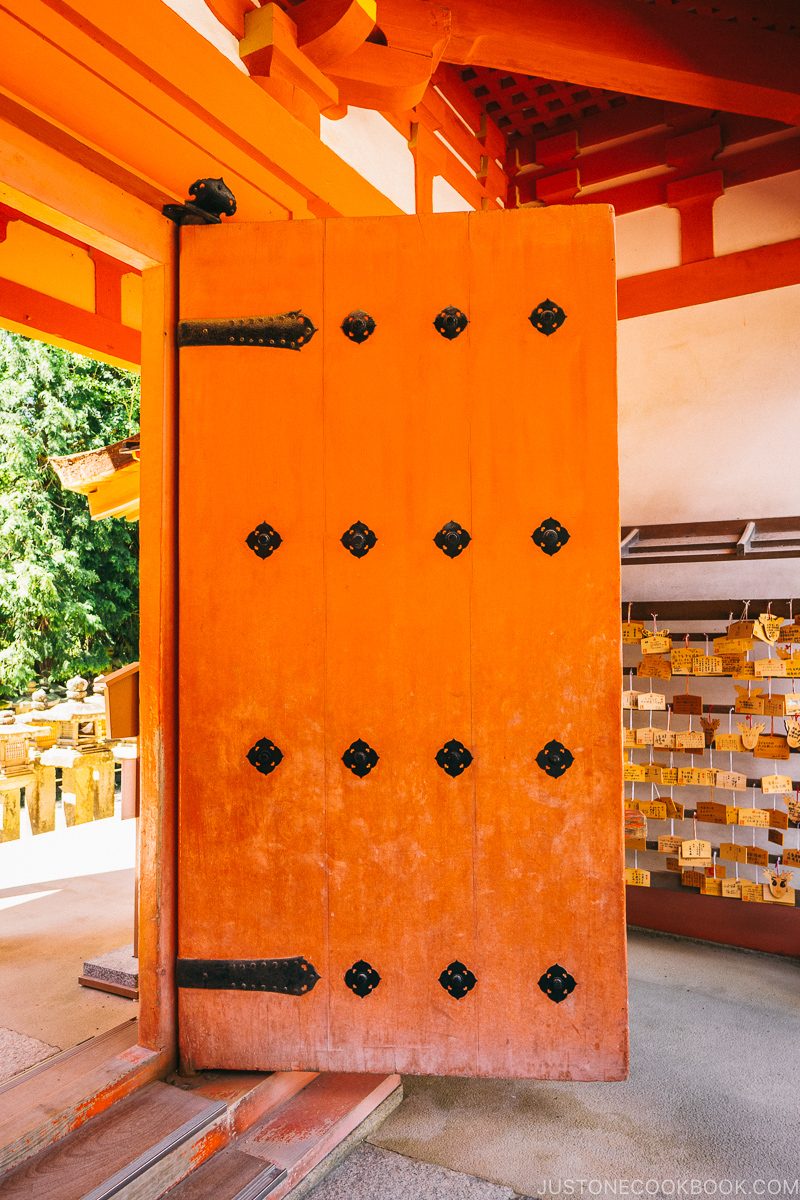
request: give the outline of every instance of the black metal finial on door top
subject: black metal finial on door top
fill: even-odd
[[[570,537],[569,531],[556,518],[550,517],[541,522],[531,536],[533,541],[543,552],[549,556],[556,554],[568,541]]]
[[[163,206],[161,213],[178,225],[201,225],[221,223],[221,217],[234,215],[237,207],[235,197],[222,178],[201,178],[192,183],[188,189],[190,199],[181,204],[168,204]]]
[[[461,961],[455,960],[448,965],[439,976],[439,982],[444,989],[456,999],[461,999],[465,996],[474,988],[477,981],[475,976]]]
[[[344,977],[345,984],[354,994],[362,998],[366,997],[376,989],[381,980],[379,973],[367,961],[359,960],[350,967]]]
[[[563,744],[556,740],[550,740],[538,754],[536,760],[538,766],[550,776],[554,778],[558,778],[565,773],[574,762],[574,756]]]
[[[379,755],[369,744],[362,739],[357,739],[347,748],[342,756],[342,762],[353,774],[360,778],[364,778],[372,771],[379,760]]]
[[[264,559],[269,557],[279,548],[282,543],[281,535],[270,525],[266,522],[261,522],[247,535],[246,544],[259,558]]]
[[[453,739],[445,743],[443,747],[436,753],[436,761],[442,770],[452,778],[458,777],[473,762],[473,756],[467,747],[457,740]]]
[[[345,318],[341,326],[343,332],[348,339],[359,344],[367,340],[375,332],[376,322],[371,315],[362,310],[352,310]]]
[[[265,775],[272,773],[283,759],[283,752],[268,738],[264,737],[257,741],[248,752],[247,759],[256,770]]]
[[[449,521],[438,531],[433,540],[439,549],[447,556],[451,558],[458,557],[471,541],[471,536],[467,530],[454,521]]]
[[[568,997],[576,986],[576,981],[560,964],[554,964],[539,978],[538,985],[544,994],[555,1003],[560,1003]]]
[[[556,332],[563,324],[567,316],[564,310],[556,303],[549,299],[545,299],[532,310],[529,319],[534,328],[545,336],[549,336]]]
[[[465,313],[455,306],[447,306],[438,313],[434,321],[434,326],[441,336],[448,340],[455,340],[467,328],[468,319]]]
[[[376,534],[362,521],[356,521],[341,537],[341,543],[354,557],[359,558],[365,557],[375,545],[377,540]]]

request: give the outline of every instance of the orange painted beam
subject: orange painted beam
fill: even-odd
[[[775,132],[786,131],[791,128],[753,118],[726,115],[726,120],[713,119],[698,110],[694,130],[689,124],[690,135],[701,134],[694,157],[688,153],[687,138],[670,127],[663,127],[655,131],[644,129],[638,137],[630,130],[615,134],[613,125],[609,125],[609,145],[589,143],[590,153],[583,153],[587,146],[583,127],[540,139],[532,148],[530,160],[522,167],[516,146],[509,157],[516,183],[531,190],[536,182],[569,166],[579,169],[582,189],[660,168],[711,164],[721,149],[737,146]],[[746,161],[736,158],[740,170],[745,165],[754,166],[750,151]],[[757,158],[763,148],[753,151]]]
[[[93,313],[6,279],[0,279],[0,324],[46,341],[52,341],[126,367],[137,367],[140,360],[141,340],[139,332],[107,317]]]
[[[621,182],[602,189],[590,186],[583,191],[592,175],[602,173],[605,151],[585,158],[575,158],[570,164],[576,183],[572,196],[575,203],[612,205],[618,215],[668,203],[670,186],[676,182],[712,171],[720,171],[726,188],[800,170],[800,136],[791,136],[773,142],[687,165],[670,167],[665,163],[662,173],[628,182]],[[535,172],[526,172],[511,179],[520,205],[535,199],[550,202],[559,182],[559,174],[549,176]],[[596,157],[600,160],[598,169],[593,168],[591,160]]]
[[[239,219],[248,220],[335,213],[351,215],[396,213],[396,207],[160,0],[143,0],[134,7],[97,0],[0,0],[0,43],[4,48],[3,88],[21,106],[42,116],[93,152],[99,169],[110,174],[123,169],[161,199],[184,199],[186,186],[199,175],[223,175],[239,199]]]
[[[573,0],[559,5],[547,0],[453,0],[438,10],[426,0],[380,0],[379,23],[393,47],[421,52],[444,34],[448,39],[442,58],[458,65],[474,64],[681,103],[772,118],[789,123],[800,123],[800,40],[790,35],[653,5],[636,0]]]
[[[143,268],[166,259],[172,229],[155,204],[138,195],[132,175],[128,180],[104,178],[101,174],[101,157],[68,135],[0,94],[0,198],[15,209],[82,244],[94,246],[137,268]]]
[[[800,284],[800,238],[799,238],[668,269],[618,280],[618,316],[620,320],[707,303],[737,296]]]

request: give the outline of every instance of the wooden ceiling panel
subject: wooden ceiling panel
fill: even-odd
[[[543,136],[576,128],[583,119],[626,106],[630,98],[621,93],[533,76],[513,75],[493,68],[471,67],[461,68],[459,75],[486,112],[509,137],[530,135]]]

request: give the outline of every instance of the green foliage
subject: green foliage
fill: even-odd
[[[30,681],[61,681],[77,673],[90,675],[138,658],[138,524],[114,518],[91,522],[86,497],[64,491],[46,459],[96,448],[122,439],[139,429],[139,379],[134,374],[0,330],[0,637],[0,695],[15,696]]]

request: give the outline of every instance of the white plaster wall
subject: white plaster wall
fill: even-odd
[[[434,176],[432,191],[432,209],[434,213],[461,212],[473,210],[473,206],[441,176]]]
[[[623,524],[794,515],[800,512],[800,358],[797,331],[800,326],[800,285],[622,321],[618,326],[620,425],[621,503]]]
[[[752,598],[781,599],[795,598],[795,612],[800,611],[800,559],[773,559],[760,562],[735,561],[700,564],[679,564],[627,565],[622,567],[622,601],[649,601],[723,599],[744,602]]]
[[[665,206],[660,206],[623,215],[616,218],[616,253],[618,278],[680,266],[680,217],[678,211]]]
[[[800,514],[800,354],[797,330],[800,325],[800,285],[619,322],[618,331],[621,519],[624,525],[787,516]],[[800,596],[800,559],[760,562],[624,566],[622,573],[622,599],[734,598]]]
[[[405,138],[379,112],[351,107],[345,117],[335,121],[321,118],[321,141],[330,148],[406,213],[413,213],[415,208],[413,158]]]
[[[722,255],[794,238],[800,237],[800,170],[786,174],[733,187],[717,200],[714,206],[714,234],[715,254]]]

